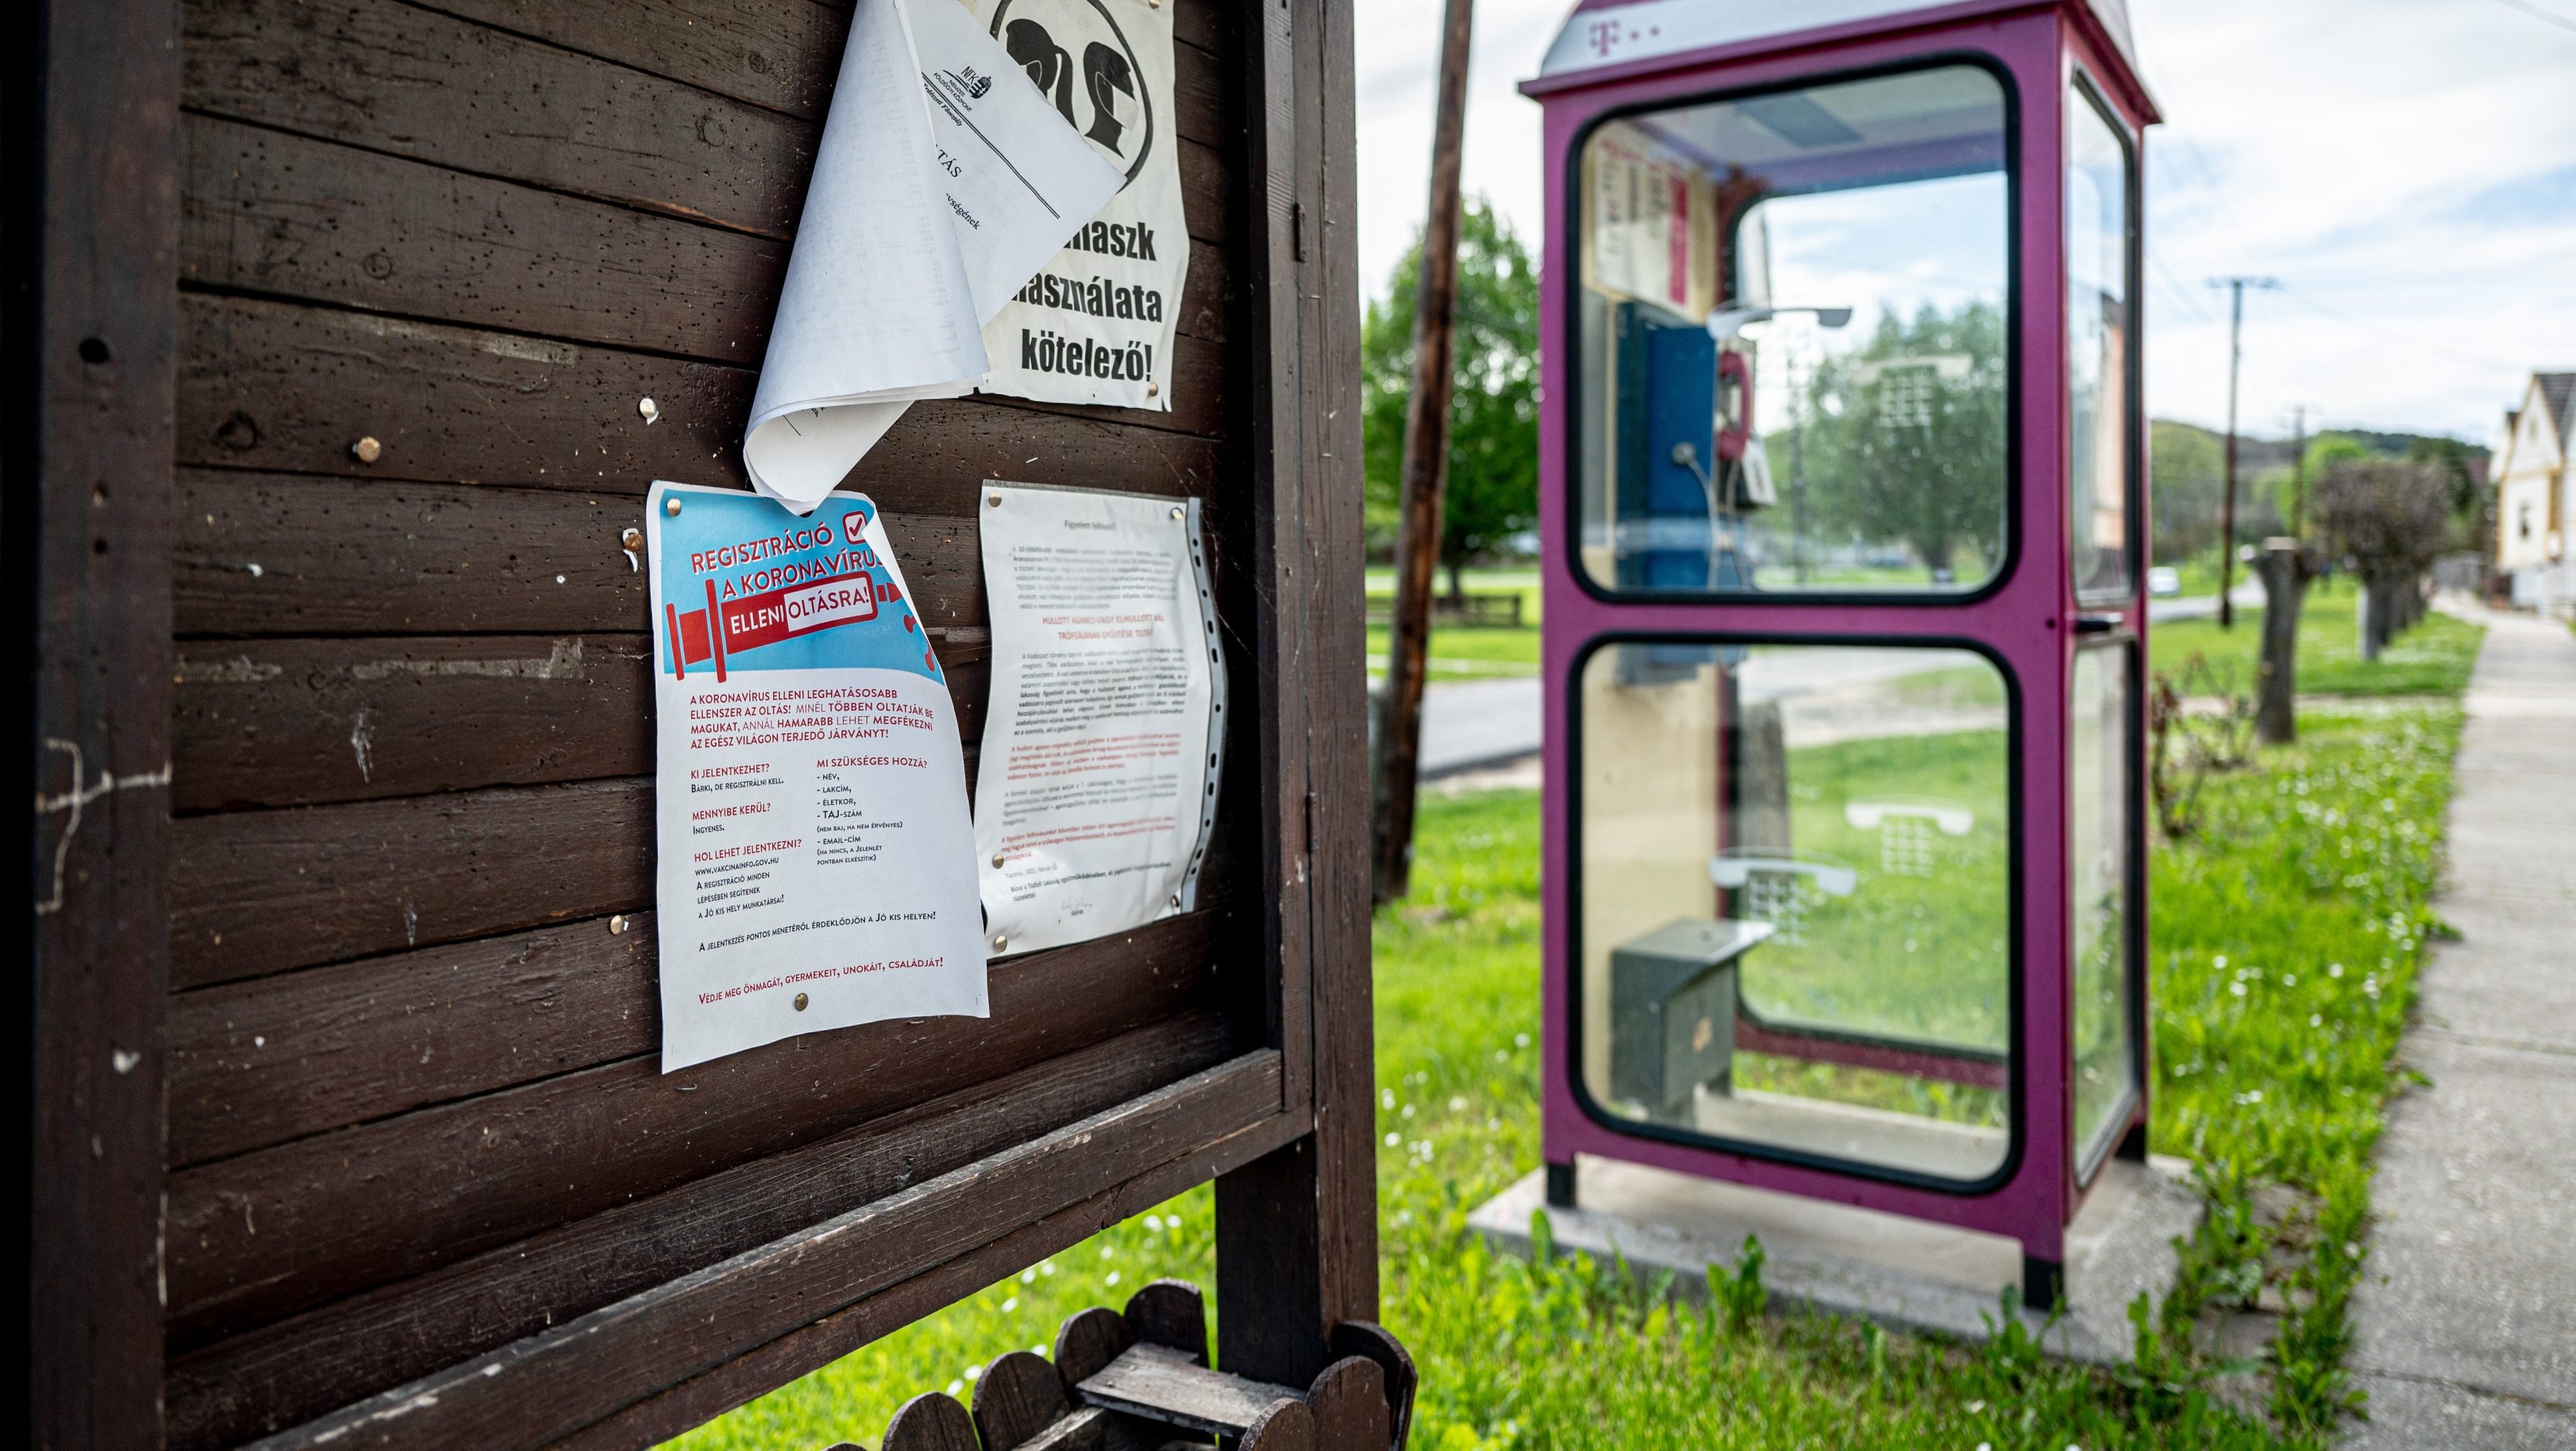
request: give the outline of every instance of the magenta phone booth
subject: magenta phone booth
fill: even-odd
[[[1545,1145],[1549,1202],[1578,1203],[1581,1156],[1613,1159],[2010,1236],[2022,1244],[2024,1298],[2043,1307],[2060,1293],[2065,1231],[2107,1158],[2145,1154],[2143,436],[2139,399],[2140,131],[2158,118],[2135,70],[2121,0],[1899,4],[1884,0],[1594,0],[1575,11],[1526,92],[1544,104],[1549,238],[1542,334],[1546,744]]]

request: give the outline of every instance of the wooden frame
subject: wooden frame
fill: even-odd
[[[30,976],[30,1428],[38,1445],[648,1444],[751,1398],[1192,1184],[1217,1180],[1221,1366],[1257,1380],[1304,1386],[1326,1365],[1331,1327],[1376,1314],[1366,831],[1351,23],[1344,0],[1177,1],[1183,182],[1193,237],[1174,413],[967,400],[919,405],[851,480],[878,499],[949,669],[970,751],[982,718],[984,620],[971,500],[986,477],[1203,496],[1237,698],[1223,825],[1194,915],[1119,937],[994,964],[991,1018],[878,1024],[779,1044],[663,1078],[654,1054],[648,689],[641,585],[617,543],[652,478],[741,483],[738,437],[848,12],[832,0],[343,0],[324,10],[272,0],[39,0],[16,24],[9,103],[43,160],[9,177],[7,547],[32,708],[12,720],[39,810],[19,838]]]

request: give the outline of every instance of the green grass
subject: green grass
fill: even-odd
[[[1538,1162],[1538,812],[1531,792],[1424,798],[1412,899],[1376,918],[1382,1317],[1416,1355],[1425,1375],[1414,1445],[1440,1451],[1596,1447],[2104,1448],[2317,1446],[2353,1393],[2341,1365],[2368,1204],[2368,1166],[2424,941],[2460,714],[2445,706],[2303,715],[2301,741],[2209,786],[2200,833],[2154,850],[2151,967],[2156,1033],[2152,1144],[2198,1163],[2214,1210],[2186,1251],[2184,1286],[2143,1336],[2140,1368],[2115,1375],[2046,1360],[2018,1333],[1972,1348],[1804,1315],[1747,1318],[1679,1303],[1581,1256],[1534,1264],[1490,1252],[1464,1229],[1467,1211]],[[692,1448],[820,1447],[845,1437],[874,1445],[894,1407],[920,1390],[965,1389],[973,1370],[1006,1349],[1045,1346],[1062,1317],[1164,1273],[1212,1284],[1212,1198],[1204,1187],[1121,1224],[681,1439]],[[2209,1394],[2219,1367],[2191,1344],[2195,1313],[2265,1300],[2267,1289],[2293,1306],[2265,1363],[2273,1384],[2267,1419],[2236,1414]],[[2255,1215],[2254,1192],[2268,1183],[2293,1186],[2311,1207],[2281,1225]]]
[[[2338,576],[2312,586],[2301,611],[2297,661],[2297,688],[2301,695],[2383,696],[2402,695],[2455,695],[2464,688],[2483,633],[2481,627],[2440,614],[2430,614],[2386,648],[2377,662],[2364,662],[2357,656],[2356,589],[2348,577]],[[2223,688],[2249,694],[2254,687],[2260,647],[2262,608],[2239,610],[2232,629],[2221,630],[2213,618],[2155,624],[2149,639],[2154,668],[2174,674],[2194,652],[2206,657]]]
[[[1433,681],[1511,676],[1535,676],[1540,658],[1541,587],[1536,569],[1466,570],[1463,584],[1470,593],[1514,592],[1522,597],[1523,623],[1520,627],[1449,625],[1435,624],[1431,641],[1428,677]],[[1389,646],[1389,630],[1380,624],[1367,628],[1367,644],[1372,676],[1380,675]],[[1366,575],[1366,589],[1372,595],[1392,595],[1396,583],[1392,569],[1370,569]],[[1448,587],[1445,573],[1435,576],[1435,590],[1445,592]]]

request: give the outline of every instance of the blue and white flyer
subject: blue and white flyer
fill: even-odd
[[[656,651],[657,918],[665,1073],[795,1035],[891,1018],[987,1014],[986,963],[961,743],[948,685],[869,498],[835,491],[807,518],[749,492],[658,482],[651,488],[646,532]]]

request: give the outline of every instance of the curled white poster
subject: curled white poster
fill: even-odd
[[[975,842],[991,948],[1014,953],[1089,939],[1189,910],[1212,822],[1220,765],[1225,683],[1196,502],[1085,490],[990,484],[979,512],[992,641],[991,698],[978,766]]]
[[[741,491],[656,483],[650,493],[647,538],[656,647],[657,899],[664,1072],[798,1034],[894,1017],[987,1013],[986,978],[960,741],[948,687],[871,502],[859,493],[833,492],[810,519]]]
[[[1167,0],[972,0],[976,15],[1042,96],[1124,179],[1123,186],[984,327],[991,369],[982,391],[1045,401],[1168,410],[1176,381],[1171,363],[1190,249],[1178,172],[1174,104],[1173,8]]]

